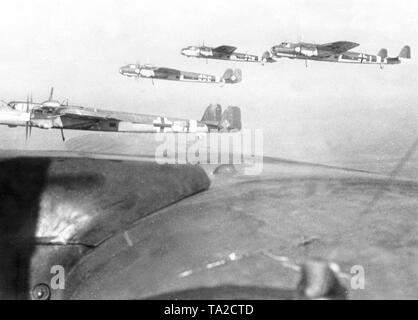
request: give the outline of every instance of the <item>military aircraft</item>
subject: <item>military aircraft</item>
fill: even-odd
[[[156,79],[177,81],[211,83],[232,84],[241,82],[242,78],[241,70],[239,69],[231,70],[233,69],[227,69],[222,77],[206,74],[182,71],[175,69],[162,67],[158,67],[148,64],[140,65],[142,64],[129,64],[120,68],[120,73],[125,76],[129,77],[144,78],[148,78],[152,80]]]
[[[214,48],[210,47],[204,46],[189,46],[181,50],[181,54],[187,57],[191,57],[209,59],[226,60],[246,62],[250,62],[271,63],[276,62],[271,56],[269,52],[265,52],[261,57],[254,55],[234,52],[238,49],[233,46],[224,45]]]
[[[411,59],[411,50],[409,46],[404,46],[397,57],[388,57],[387,49],[382,49],[375,55],[360,53],[349,51],[350,50],[360,45],[359,44],[347,41],[338,41],[336,42],[321,44],[317,44],[301,42],[295,43],[283,42],[279,45],[273,46],[271,50],[272,55],[276,58],[302,59],[306,61],[309,60],[334,62],[347,63],[370,64],[376,64],[382,66],[385,64],[391,65],[400,63],[402,59]]]
[[[241,128],[241,114],[239,108],[230,106],[222,113],[222,106],[209,106],[206,111],[201,121],[175,118],[170,118],[145,114],[139,114],[123,112],[117,112],[79,106],[69,105],[67,99],[66,103],[53,100],[53,87],[48,100],[41,103],[34,102],[28,97],[26,101],[13,101],[5,104],[0,110],[0,124],[7,125],[10,127],[26,126],[26,140],[30,136],[32,127],[47,129],[61,129],[62,139],[65,140],[63,129],[120,132],[147,133],[155,133],[159,132],[170,133],[203,133],[213,131],[239,131]]]

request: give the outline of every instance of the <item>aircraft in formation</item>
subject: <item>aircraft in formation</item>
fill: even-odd
[[[228,84],[232,84],[241,82],[242,78],[241,70],[239,69],[231,70],[233,69],[227,69],[222,77],[207,74],[183,71],[175,69],[163,67],[158,67],[148,64],[140,65],[142,64],[129,64],[120,68],[120,73],[125,76],[130,77],[155,79],[166,80],[190,82],[213,83]]]
[[[222,45],[217,47],[199,46],[189,46],[182,49],[181,54],[187,57],[243,62],[274,63],[280,58],[301,59],[305,61],[307,67],[307,60],[347,63],[370,64],[377,64],[382,68],[385,64],[390,65],[399,64],[402,60],[411,58],[411,48],[405,45],[397,57],[388,57],[388,53],[387,49],[381,49],[377,55],[354,52],[350,50],[360,45],[358,43],[347,41],[338,41],[324,44],[318,44],[303,42],[295,42],[297,43],[286,42],[273,46],[270,51],[266,51],[262,56],[236,52],[237,47],[228,45]],[[242,79],[242,74],[240,69],[227,69],[222,77],[199,73],[182,71],[175,69],[154,66],[147,64],[143,65],[139,64],[129,64],[120,68],[120,73],[125,76],[132,77],[180,81],[214,83],[239,83]]]
[[[68,105],[68,100],[64,103],[53,99],[53,88],[51,88],[49,99],[41,103],[34,102],[28,97],[26,101],[11,101],[0,108],[0,124],[11,127],[26,126],[26,140],[30,137],[32,128],[51,129],[60,129],[64,142],[65,140],[63,129],[138,133],[207,133],[213,131],[220,132],[241,131],[241,113],[239,108],[231,106],[222,112],[222,106],[209,106],[200,121],[188,119],[173,118],[144,114],[111,111],[72,105]]]
[[[338,41],[324,44],[319,44],[300,42],[294,43],[288,42],[284,42],[271,48],[271,52],[274,58],[284,58],[309,60],[333,62],[346,63],[371,64],[377,64],[381,66],[385,64],[391,65],[401,63],[402,59],[411,59],[411,50],[409,46],[404,46],[397,57],[388,57],[388,53],[387,49],[381,49],[376,55],[348,51],[360,45],[357,43],[346,41]]]
[[[40,103],[34,102],[28,97],[26,101],[3,102],[4,106],[0,108],[0,123],[10,127],[25,126],[27,140],[33,127],[48,129],[60,129],[64,141],[65,139],[63,129],[102,131],[127,132],[201,132],[241,130],[240,108],[236,107],[230,107],[223,113],[207,111],[201,121],[180,119],[149,115],[110,111],[71,105],[53,99],[53,87],[47,100]],[[377,55],[360,53],[349,51],[360,44],[347,41],[339,41],[331,43],[319,44],[300,42],[294,43],[284,42],[271,48],[271,52],[265,52],[261,57],[236,52],[237,48],[229,45],[223,45],[215,48],[204,46],[190,46],[181,50],[182,54],[189,57],[236,61],[271,63],[280,58],[284,58],[347,63],[388,65],[399,64],[402,60],[411,58],[411,50],[410,46],[404,46],[397,57],[388,57],[387,49],[381,49]],[[178,81],[208,83],[233,84],[241,82],[242,74],[240,69],[227,69],[222,77],[202,73],[188,72],[170,68],[158,67],[148,64],[129,64],[120,68],[120,73],[125,76],[130,77]]]
[[[189,46],[181,50],[181,54],[187,57],[191,57],[208,59],[225,60],[244,62],[272,63],[276,62],[271,56],[269,52],[265,52],[260,58],[260,56],[243,53],[236,53],[237,47],[226,45],[219,46],[215,48],[210,47],[204,46]]]

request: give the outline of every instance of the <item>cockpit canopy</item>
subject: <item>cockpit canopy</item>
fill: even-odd
[[[13,109],[15,109],[16,105],[16,103],[14,102],[11,102],[7,103],[7,106]]]
[[[282,47],[289,48],[291,47],[291,44],[287,42],[283,42],[279,45]]]
[[[28,103],[26,102],[22,102],[12,101],[7,104],[8,107],[17,111],[23,112],[27,112],[28,107]],[[30,109],[30,106],[29,107]]]

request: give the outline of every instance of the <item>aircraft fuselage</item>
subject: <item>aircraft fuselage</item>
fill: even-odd
[[[188,72],[178,70],[174,69],[165,68],[149,67],[137,65],[127,65],[120,68],[120,73],[125,76],[130,77],[156,79],[189,82],[219,83],[224,82],[222,77],[200,73]]]
[[[394,58],[384,57],[377,55],[368,54],[349,51],[339,54],[337,54],[319,49],[315,44],[303,43],[297,43],[295,44],[288,44],[285,46],[281,45],[273,46],[271,50],[272,53],[275,58],[284,58],[308,60],[321,61],[344,63],[369,64],[376,64],[380,65],[385,64],[398,64],[401,62],[399,58]]]
[[[43,129],[62,129],[119,132],[154,133],[160,132],[167,133],[196,133],[209,132],[210,128],[205,123],[195,120],[172,118],[150,115],[108,111],[76,106],[65,106],[65,112],[74,114],[81,117],[71,117],[65,116],[61,117],[55,108],[49,107],[43,107],[38,104],[40,107],[27,112],[16,110],[0,110],[0,124],[10,126],[8,127],[27,126]],[[96,120],[91,120],[99,110],[104,119]],[[117,117],[123,120],[112,119]]]

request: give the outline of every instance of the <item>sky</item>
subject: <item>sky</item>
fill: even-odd
[[[2,42],[0,53],[0,98],[7,101],[25,98],[31,92],[36,100],[42,101],[47,98],[50,86],[54,86],[57,99],[84,106],[132,112],[200,119],[207,105],[216,103],[241,107],[244,127],[264,130],[264,151],[266,155],[310,161],[335,162],[342,158],[354,158],[352,153],[361,153],[379,157],[400,157],[417,136],[418,60],[414,59],[403,64],[380,69],[374,66],[310,62],[306,69],[304,62],[284,59],[270,65],[246,64],[211,60],[206,64],[204,60],[187,58],[179,54],[182,47],[204,43],[209,46],[230,45],[238,47],[240,52],[260,54],[282,41],[299,41],[324,43],[341,40],[353,41],[361,44],[355,51],[375,54],[383,47],[388,49],[390,56],[397,56],[403,45],[410,44],[414,58],[418,40],[418,4],[412,0],[391,1],[279,0],[265,1],[231,0],[192,1],[74,0],[2,0],[0,4],[0,38]],[[117,70],[121,65],[138,62],[218,75],[230,67],[242,69],[243,83],[225,86],[164,81],[135,80],[122,77]],[[34,130],[31,141],[25,145],[23,128],[12,129],[1,126],[0,131],[0,149],[21,148],[62,148],[59,131]],[[80,136],[86,132],[69,132],[68,137]]]

